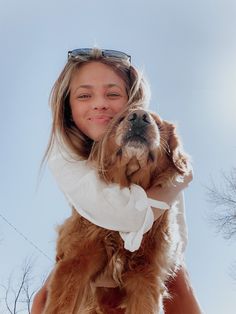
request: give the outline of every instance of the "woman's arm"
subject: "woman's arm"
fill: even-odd
[[[170,299],[165,299],[164,306],[165,314],[199,314],[203,313],[201,310],[193,289],[191,285],[189,276],[186,267],[182,266],[178,271],[175,277],[167,283],[167,287],[169,292],[171,296]],[[180,192],[187,187],[194,177],[192,172],[183,178],[183,182],[176,182],[175,186],[171,188],[152,188],[147,191],[148,197],[166,202],[166,203],[171,205],[176,199]],[[159,217],[159,212],[157,208],[152,208],[155,216]]]
[[[200,306],[198,302],[190,282],[189,276],[185,267],[186,266],[182,266],[178,271],[176,277],[167,283],[167,287],[171,297],[170,299],[164,299],[164,310],[165,314],[199,314],[203,313],[200,308]]]

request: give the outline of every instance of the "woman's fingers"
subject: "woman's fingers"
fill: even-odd
[[[187,184],[188,185],[193,179],[193,169],[191,168],[188,174],[183,177],[183,182]]]

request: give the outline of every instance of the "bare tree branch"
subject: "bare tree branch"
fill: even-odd
[[[27,281],[23,288],[24,290],[25,300],[21,301],[25,303],[26,303],[28,314],[30,314],[30,308],[33,298],[34,294],[36,293],[37,289],[30,291],[29,281]]]
[[[14,314],[14,313],[11,309],[9,303],[9,293],[11,285],[11,279],[12,275],[11,274],[8,280],[8,284],[6,288],[6,286],[2,285],[1,286],[4,290],[5,291],[3,299],[5,303],[5,305],[9,313]]]
[[[30,309],[33,297],[36,291],[31,288],[33,279],[32,278],[32,267],[33,263],[31,259],[26,259],[22,268],[19,281],[18,279],[18,284],[13,284],[12,275],[9,277],[7,286],[1,285],[4,291],[4,295],[2,299],[4,302],[6,311],[11,314],[16,314],[22,312],[30,314]]]
[[[223,187],[218,188],[213,181],[211,187],[207,187],[208,201],[214,205],[214,210],[211,215],[211,219],[214,223],[218,231],[221,232],[226,239],[229,239],[236,236],[236,168],[232,168],[232,169],[229,175],[222,173],[223,183]]]
[[[27,272],[25,272],[24,274],[23,272],[22,282],[21,280],[20,286],[15,297],[14,304],[14,314],[17,313],[17,307],[18,301],[22,291],[24,284],[25,286],[25,282],[27,279]]]

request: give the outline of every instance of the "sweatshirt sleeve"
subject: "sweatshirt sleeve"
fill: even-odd
[[[179,231],[181,243],[181,248],[182,254],[183,254],[186,248],[188,240],[188,232],[187,228],[185,210],[185,205],[184,194],[182,191],[178,196],[176,202],[177,200],[178,212],[177,219],[177,223],[179,227]]]
[[[69,155],[54,149],[48,161],[48,165],[58,185],[71,205],[76,209],[79,214],[91,222],[101,227],[111,230],[118,231],[124,241],[124,246],[127,250],[134,251],[139,248],[142,240],[143,234],[153,227],[154,217],[151,207],[156,205],[161,208],[160,211],[167,209],[168,205],[162,202],[154,201],[149,199],[144,189],[139,186],[134,184],[129,188],[122,188],[117,184],[110,184],[108,185],[99,178],[96,170],[88,166],[87,162],[83,160],[75,160]]]

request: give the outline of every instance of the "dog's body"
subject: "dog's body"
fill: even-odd
[[[150,314],[159,313],[162,297],[166,291],[165,283],[175,270],[180,248],[176,234],[176,207],[172,206],[170,210],[165,211],[163,215],[155,221],[151,229],[144,236],[140,247],[136,252],[125,251],[123,241],[118,232],[104,229],[93,224],[81,216],[74,209],[72,214],[60,228],[57,249],[57,263],[50,281],[48,300],[44,314],[52,314],[103,313]],[[187,158],[180,150],[180,144],[173,125],[142,109],[129,109],[113,121],[108,132],[94,150],[91,159],[92,163],[98,168],[102,179],[109,183],[118,183],[122,187],[128,187],[133,183],[142,186],[145,190],[152,186],[168,186],[179,175],[183,175],[188,172]],[[118,286],[117,288],[96,288],[93,282],[104,272],[115,280]]]

